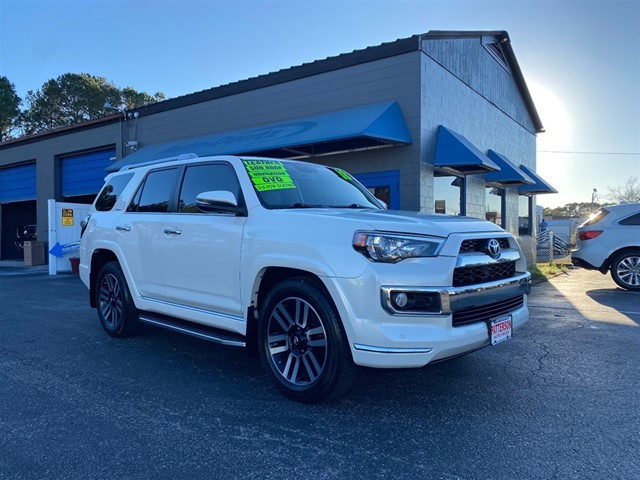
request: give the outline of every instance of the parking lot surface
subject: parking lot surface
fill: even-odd
[[[106,336],[88,303],[86,287],[73,275],[50,277],[41,269],[0,268],[0,479],[226,478],[285,479],[381,478],[440,479],[640,479],[640,373],[640,293],[621,291],[608,276],[577,269],[535,286],[530,299],[531,321],[506,342],[452,361],[417,370],[383,371],[363,369],[356,387],[343,399],[318,405],[302,405],[284,399],[270,383],[257,359],[248,357],[243,350],[220,346],[150,327],[134,338],[119,340]]]

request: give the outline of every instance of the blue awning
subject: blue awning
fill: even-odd
[[[434,159],[434,166],[444,168],[462,174],[477,174],[500,170],[500,167],[485,155],[468,140],[460,134],[440,125],[439,127]]]
[[[534,184],[535,182],[531,177],[527,175],[506,157],[490,149],[487,156],[500,167],[500,171],[490,172],[485,175],[485,180],[488,182],[493,182],[505,185],[519,185]]]
[[[542,194],[555,193],[559,192],[534,172],[530,169],[522,165],[519,168],[527,175],[533,179],[535,183],[531,185],[524,185],[520,186],[518,190],[520,194],[531,195]]]
[[[110,166],[106,171],[115,171],[124,166],[134,164],[175,157],[181,154],[193,153],[199,156],[234,154],[245,154],[281,158],[301,158],[341,152],[413,143],[398,102],[389,102],[267,125],[214,134],[177,141],[146,146]]]

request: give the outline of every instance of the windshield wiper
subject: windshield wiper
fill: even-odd
[[[372,209],[376,207],[371,206],[367,206],[355,203],[351,203],[353,204],[345,205],[333,205],[329,207],[332,208],[341,208],[360,209]]]
[[[376,207],[371,206],[367,206],[355,203],[347,205],[337,205],[315,204],[298,203],[294,203],[287,208],[292,208],[296,209],[303,208],[337,208],[360,209],[372,209]]]
[[[295,203],[289,206],[289,208],[326,208],[327,206],[328,205],[314,204],[299,203]]]

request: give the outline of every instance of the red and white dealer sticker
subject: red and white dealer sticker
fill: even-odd
[[[509,316],[501,317],[490,321],[489,327],[490,329],[491,345],[496,345],[511,338],[512,336],[512,318],[509,314]]]

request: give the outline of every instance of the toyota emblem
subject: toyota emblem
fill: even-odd
[[[495,259],[499,258],[501,254],[501,250],[500,243],[495,239],[490,239],[487,243],[486,250],[487,254],[492,258]]]

